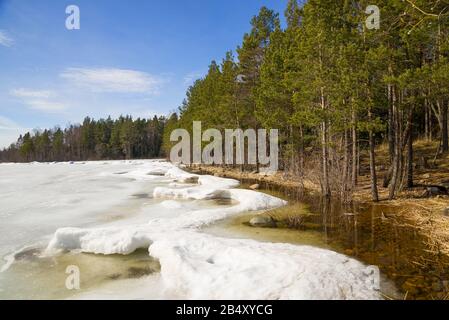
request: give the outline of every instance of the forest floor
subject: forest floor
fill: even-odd
[[[437,256],[444,255],[449,258],[449,196],[441,196],[429,197],[425,196],[425,186],[434,185],[449,186],[449,155],[440,155],[434,160],[438,146],[438,142],[417,141],[414,145],[414,163],[419,163],[424,156],[427,160],[428,164],[427,168],[420,168],[415,164],[414,179],[416,187],[411,190],[405,190],[399,193],[395,200],[388,200],[388,188],[382,188],[383,177],[387,174],[389,159],[388,146],[383,145],[378,148],[376,154],[376,160],[378,172],[378,186],[381,206],[397,207],[397,210],[389,210],[389,215],[384,219],[389,219],[399,226],[411,227],[427,241],[426,245],[429,251]],[[300,188],[299,182],[293,178],[286,175],[281,171],[272,175],[266,175],[254,172],[243,172],[238,168],[227,168],[203,165],[190,168],[194,172],[236,179],[248,183],[260,184],[262,188],[269,186],[282,190],[289,196],[291,191]],[[357,188],[352,198],[358,203],[372,205],[371,194],[368,155],[362,153],[360,169],[360,175]],[[306,179],[304,183],[304,192],[320,194],[320,185],[311,179]]]

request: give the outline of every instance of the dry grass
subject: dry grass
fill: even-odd
[[[422,200],[396,200],[391,202],[400,208],[395,217],[397,225],[412,227],[427,239],[427,245],[429,253],[436,255],[445,255],[449,256],[449,217],[442,215],[443,210],[448,206],[448,200],[436,199],[424,199]]]

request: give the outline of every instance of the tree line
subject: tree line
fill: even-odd
[[[413,186],[413,141],[419,138],[440,139],[439,153],[448,152],[449,54],[449,5],[446,1],[432,0],[309,0],[304,4],[290,0],[285,11],[286,27],[281,27],[279,14],[265,7],[251,20],[251,28],[235,52],[228,52],[221,63],[211,62],[206,76],[198,80],[188,89],[187,96],[177,115],[171,118],[170,126],[191,130],[192,121],[202,121],[203,126],[222,130],[226,128],[281,129],[282,168],[303,183],[305,174],[316,176],[324,195],[350,196],[358,183],[361,153],[369,155],[372,197],[375,202],[379,199],[376,166],[376,146],[387,142],[390,156],[388,173],[383,182],[390,192],[390,198],[394,198],[399,190]],[[368,28],[366,8],[376,4],[380,9],[380,30]],[[164,146],[170,146],[169,136],[165,135]]]
[[[120,117],[115,121],[110,118],[95,120],[87,116],[81,124],[71,125],[65,129],[57,128],[52,129],[38,130],[21,135],[14,144],[0,152],[0,161],[7,162],[19,162],[42,161],[48,162],[57,161],[70,161],[116,159],[153,158],[163,157],[162,149],[163,133],[166,120],[164,117],[155,117],[151,119],[137,119],[133,120],[131,116]]]

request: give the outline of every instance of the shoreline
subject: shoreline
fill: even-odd
[[[353,195],[353,203],[359,206],[387,206],[398,207],[394,217],[398,225],[405,225],[416,228],[424,236],[431,235],[437,243],[439,247],[439,254],[444,253],[449,259],[449,196],[423,197],[417,195],[416,191],[404,192],[397,197],[399,198],[392,200],[384,199],[376,203],[371,201],[369,197],[371,191],[366,188],[365,181],[362,180]],[[319,185],[309,180],[304,182],[303,191],[300,191],[300,184],[285,176],[279,172],[273,175],[266,175],[262,173],[246,172],[241,172],[237,169],[230,169],[218,167],[200,165],[182,169],[189,172],[202,175],[210,175],[238,180],[243,185],[248,186],[258,184],[259,186],[258,190],[267,190],[271,192],[277,192],[286,199],[291,200],[300,201],[307,197],[322,197]],[[335,197],[330,200],[340,201],[339,197]],[[386,188],[379,188],[381,192]]]
[[[350,206],[348,210],[352,210],[356,216],[360,216],[359,220],[367,220],[364,225],[359,221],[363,228],[369,228],[369,215],[375,216],[376,224],[371,231],[376,238],[376,242],[381,242],[386,237],[389,244],[398,243],[412,248],[402,249],[401,254],[405,254],[409,260],[398,257],[393,261],[387,257],[375,256],[371,253],[360,254],[351,249],[343,250],[345,254],[358,258],[363,262],[368,263],[389,261],[383,265],[385,273],[394,278],[403,292],[405,298],[414,298],[418,299],[424,297],[438,299],[449,299],[449,217],[445,217],[442,213],[445,206],[449,206],[449,201],[446,197],[426,198],[407,198],[407,194],[396,200],[389,201],[385,200],[378,203],[368,202],[362,186],[358,191],[355,198],[356,205]],[[304,193],[306,197],[298,191],[299,183],[283,178],[281,172],[271,176],[259,174],[202,165],[186,168],[188,172],[199,174],[206,174],[220,177],[237,179],[245,187],[255,184],[259,185],[258,191],[270,193],[289,201],[300,201],[320,198],[320,191],[310,182],[305,189]],[[273,231],[260,230],[261,233],[269,233],[268,238],[273,237]],[[411,269],[414,277],[408,278],[403,273],[410,273]],[[235,224],[238,218],[230,220],[227,224]],[[384,236],[382,232],[394,234],[393,236]],[[391,265],[396,269],[401,270],[391,270]],[[263,238],[263,234],[256,237]]]

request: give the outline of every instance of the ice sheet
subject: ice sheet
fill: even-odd
[[[161,261],[160,292],[165,292],[165,297],[193,299],[380,299],[379,292],[371,287],[370,276],[366,274],[366,266],[355,260],[334,252],[313,247],[263,243],[251,240],[225,239],[201,233],[201,227],[236,214],[247,211],[268,209],[284,205],[285,201],[256,191],[232,189],[238,185],[238,181],[216,177],[192,175],[164,162],[158,173],[165,169],[165,177],[177,183],[190,183],[197,181],[198,185],[186,185],[178,184],[173,187],[156,187],[152,196],[165,200],[158,206],[173,209],[180,209],[178,200],[197,200],[223,198],[234,199],[238,204],[224,208],[202,209],[191,210],[184,208],[183,214],[152,219],[146,223],[84,229],[80,228],[62,228],[57,231],[48,245],[47,254],[53,254],[61,250],[77,250],[100,254],[128,254],[139,248],[149,248],[149,254]],[[121,174],[138,179],[144,179],[145,169]],[[140,298],[150,297],[146,294]]]

